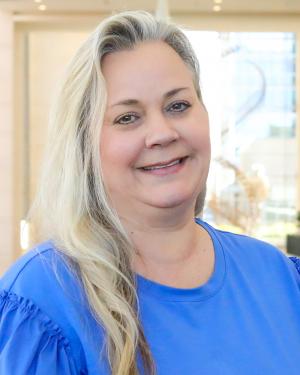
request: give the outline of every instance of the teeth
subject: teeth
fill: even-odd
[[[166,165],[157,166],[149,167],[145,167],[142,169],[147,170],[155,170],[164,168],[172,166],[180,163],[180,159],[177,160]]]

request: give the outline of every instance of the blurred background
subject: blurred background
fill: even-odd
[[[14,0],[6,1],[0,0],[0,243],[0,274],[19,256],[27,250],[32,231],[26,217],[35,194],[46,137],[49,110],[56,86],[68,62],[81,43],[103,18],[118,11],[140,9],[146,10],[162,18],[171,20],[181,25],[190,39],[199,57],[201,72],[201,84],[204,101],[210,116],[213,155],[204,218],[218,228],[252,235],[272,243],[285,252],[296,254],[300,249],[300,130],[299,120],[300,106],[298,98],[300,87],[299,73],[300,61],[300,0],[294,0],[185,0],[154,1],[114,0]]]

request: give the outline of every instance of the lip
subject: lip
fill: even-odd
[[[179,157],[170,159],[165,161],[159,162],[158,162],[151,164],[144,165],[140,167],[136,168],[139,169],[150,168],[154,167],[158,167],[170,164],[178,160],[180,160],[182,161],[188,157],[186,156],[182,156],[184,157]]]
[[[164,162],[161,164],[155,163],[157,164],[152,164],[152,165],[154,169],[144,169],[144,167],[138,169],[139,171],[145,175],[151,176],[155,176],[161,178],[175,175],[184,169],[187,162],[188,157],[184,157],[182,158],[177,158],[173,159],[170,161]],[[178,160],[180,162],[169,166],[165,166],[166,164],[164,163],[171,163]],[[159,168],[159,167],[160,165],[164,167]],[[158,168],[154,168],[154,167],[158,167]]]

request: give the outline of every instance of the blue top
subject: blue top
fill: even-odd
[[[300,261],[296,258],[290,259],[277,249],[265,243],[248,237],[220,231],[197,219],[198,223],[206,229],[213,240],[215,255],[215,266],[212,275],[204,285],[190,289],[180,289],[159,284],[137,275],[140,318],[156,364],[158,375],[267,375],[299,375],[300,331],[300,276],[297,270],[300,266]],[[0,374],[11,375],[46,375],[93,374],[106,375],[110,374],[105,350],[99,355],[104,342],[103,330],[90,313],[81,283],[61,254],[49,242],[40,245],[21,258],[9,269],[0,282]]]

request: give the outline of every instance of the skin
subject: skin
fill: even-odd
[[[159,283],[181,288],[189,288],[198,286],[206,282],[212,273],[214,265],[214,252],[212,242],[207,232],[194,222],[194,209],[197,196],[205,187],[210,161],[210,146],[208,116],[205,108],[198,98],[193,83],[192,73],[174,50],[164,42],[159,41],[139,43],[134,50],[121,51],[105,56],[102,62],[102,69],[107,87],[107,106],[100,140],[100,155],[104,181],[109,196],[134,244],[136,250],[133,267],[136,272]],[[184,157],[183,162],[169,167],[144,171],[143,167],[166,165]]]

